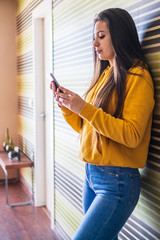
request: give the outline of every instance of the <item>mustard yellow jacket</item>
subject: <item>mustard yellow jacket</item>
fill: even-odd
[[[97,83],[87,96],[86,103],[81,111],[79,115],[62,106],[61,109],[65,119],[75,131],[81,134],[81,146],[79,156],[82,160],[91,164],[110,166],[116,166],[138,168],[144,168],[147,159],[148,149],[150,140],[152,119],[152,114],[154,106],[154,92],[153,83],[150,75],[147,70],[143,69],[140,67],[136,67],[130,70],[130,72],[142,75],[140,76],[128,74],[126,81],[126,88],[124,104],[122,115],[122,118],[118,118],[112,117],[116,107],[115,102],[116,98],[114,94],[109,105],[108,113],[104,112],[101,108],[97,108],[93,105],[93,101],[98,92],[103,86],[108,79],[110,69],[108,68],[104,71]],[[97,142],[95,134],[95,129],[99,134],[99,141]],[[83,125],[81,129],[81,118],[83,118]]]

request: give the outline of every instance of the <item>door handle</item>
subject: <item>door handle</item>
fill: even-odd
[[[45,118],[45,113],[41,113],[38,115],[42,118]]]

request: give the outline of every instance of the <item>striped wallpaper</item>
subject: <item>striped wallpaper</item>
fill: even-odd
[[[53,15],[54,37],[53,41],[54,50],[53,55],[54,71],[57,79],[60,79],[62,85],[82,95],[85,91],[92,76],[92,32],[93,20],[96,13],[106,8],[113,7],[121,7],[127,9],[134,18],[143,47],[145,53],[153,72],[156,92],[156,105],[154,113],[154,118],[152,132],[152,137],[147,165],[145,169],[141,170],[142,180],[142,189],[139,202],[134,212],[122,230],[119,235],[119,239],[159,239],[160,235],[159,231],[160,227],[160,192],[159,188],[160,184],[160,128],[160,94],[159,90],[160,84],[160,18],[159,14],[160,10],[160,1],[103,1],[81,1],[66,0],[64,1],[55,1],[53,6],[54,8]],[[62,236],[66,239],[71,239],[79,224],[82,219],[82,184],[84,172],[84,167],[82,162],[77,158],[78,138],[77,134],[66,124],[61,115],[60,109],[56,108],[55,111],[55,201],[55,223]]]
[[[92,32],[93,20],[96,13],[106,8],[113,7],[119,7],[127,9],[133,17],[137,27],[140,40],[153,73],[154,79],[156,104],[154,112],[151,141],[149,151],[148,159],[146,167],[141,171],[142,187],[140,199],[136,208],[119,235],[119,239],[128,240],[142,239],[143,240],[156,240],[160,239],[160,13],[160,0],[132,0],[132,2],[124,0],[65,0],[53,0],[53,66],[56,77],[62,85],[82,95],[87,88],[92,76]],[[54,135],[55,143],[53,147],[55,151],[55,197],[55,225],[64,240],[71,239],[82,219],[82,186],[84,174],[84,163],[78,159],[79,140],[78,136],[65,122],[58,107],[55,104],[54,115]],[[32,10],[43,0],[17,0],[17,65],[18,97],[19,140],[19,144],[23,150],[30,158],[34,153],[33,133],[34,121],[33,117],[34,109],[33,78],[32,22],[31,19]],[[28,173],[23,172],[25,179],[29,178]]]
[[[16,0],[16,13],[17,35],[17,74],[18,96],[18,139],[19,145],[21,149],[30,159],[34,160],[34,92],[33,85],[34,87],[33,76],[33,59],[32,28],[32,10],[43,0]],[[27,168],[20,171],[26,181],[26,183],[31,185],[32,177],[30,172]]]

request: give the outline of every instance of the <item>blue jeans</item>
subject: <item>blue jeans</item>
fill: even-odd
[[[72,240],[118,240],[118,234],[121,229],[122,228],[134,209],[138,201],[140,192],[140,175],[138,169],[121,167],[103,166],[94,165],[90,164],[86,164],[86,176],[84,181],[83,192],[83,202],[84,216],[83,220],[78,229]]]

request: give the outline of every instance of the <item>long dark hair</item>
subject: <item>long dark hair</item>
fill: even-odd
[[[141,66],[147,69],[147,64],[139,41],[137,32],[135,24],[131,16],[126,10],[118,8],[111,8],[103,11],[98,14],[94,21],[94,27],[97,21],[102,21],[106,22],[107,26],[108,26],[112,43],[115,54],[115,61],[108,80],[101,90],[98,94],[94,102],[94,105],[99,108],[102,108],[106,113],[107,111],[108,105],[111,97],[114,90],[117,98],[116,104],[116,108],[114,114],[115,117],[121,117],[123,107],[125,87],[126,83],[126,74],[130,74],[129,69],[137,66]],[[90,86],[88,90],[85,95],[85,99],[89,92],[95,85],[103,72],[109,65],[109,61],[100,60],[97,55],[94,48],[93,52],[94,58],[94,76]]]

